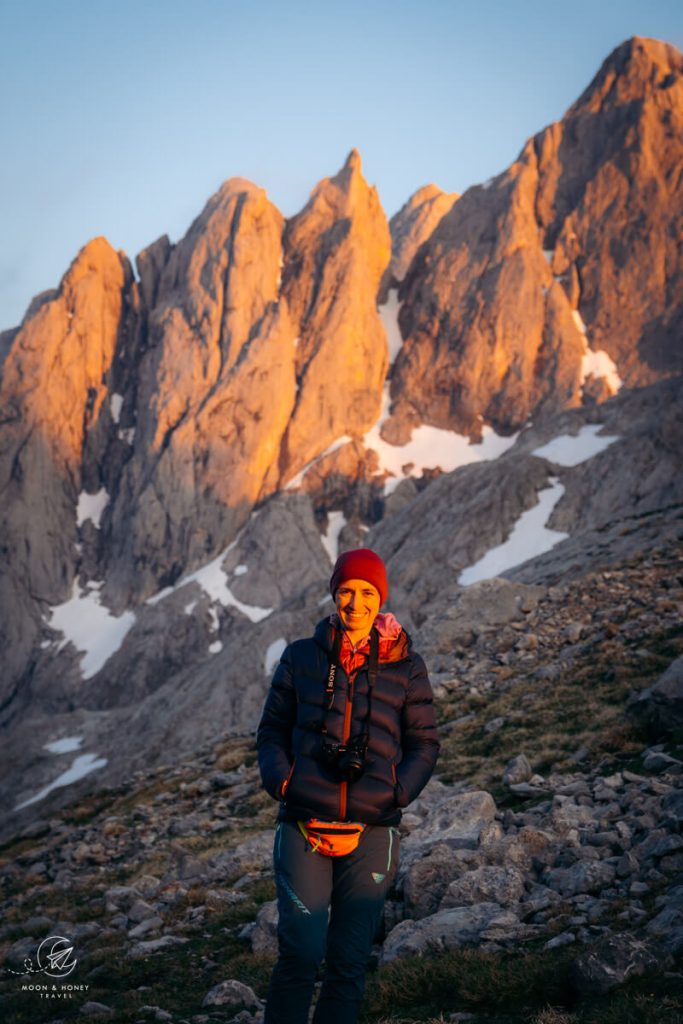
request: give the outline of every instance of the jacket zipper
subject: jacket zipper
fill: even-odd
[[[292,777],[294,772],[296,761],[296,756],[295,756],[286,779],[281,783],[280,788],[280,798],[283,799]]]
[[[342,744],[346,744],[349,738],[351,729],[352,710],[354,689],[355,680],[358,669],[349,678],[349,686],[345,710],[342,737]],[[347,790],[348,784],[345,780],[340,783],[340,793],[339,820],[343,821],[346,815],[347,797]]]

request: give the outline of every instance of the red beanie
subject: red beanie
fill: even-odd
[[[380,597],[380,607],[386,601],[388,594],[388,585],[385,565],[381,558],[372,550],[365,548],[346,551],[337,559],[330,582],[330,591],[334,598],[337,589],[344,581],[354,579],[361,580],[371,583],[378,590]]]

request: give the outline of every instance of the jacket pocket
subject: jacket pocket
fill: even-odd
[[[394,765],[392,763],[392,772],[394,780],[394,792],[395,806],[401,809],[407,807],[411,800],[404,787],[398,779]]]
[[[287,790],[289,789],[295,770],[297,759],[295,756],[286,779],[280,785],[280,799],[286,799]]]

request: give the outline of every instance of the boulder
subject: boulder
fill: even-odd
[[[272,864],[272,852],[275,833],[271,828],[252,837],[235,847],[215,855],[210,859],[209,866],[210,875],[225,885],[235,881],[248,871],[269,869]]]
[[[421,919],[436,912],[451,881],[458,878],[461,874],[478,861],[474,851],[453,849],[448,843],[437,842],[433,845],[429,845],[422,857],[413,861],[407,871],[401,864],[398,877],[402,879],[406,917]]]
[[[642,727],[655,736],[668,733],[683,728],[683,655],[673,661],[653,686],[647,688],[631,698],[627,707],[627,714]]]
[[[439,907],[441,910],[451,907],[469,906],[487,902],[495,903],[503,907],[508,907],[516,904],[521,900],[524,893],[524,877],[518,869],[512,867],[482,866],[472,870],[466,871],[450,882]]]
[[[488,792],[475,790],[452,796],[442,801],[426,816],[420,829],[413,833],[404,841],[404,849],[410,852],[416,848],[425,844],[446,843],[454,849],[476,849],[481,831],[489,823],[494,820],[497,810],[493,798]]]
[[[263,904],[258,911],[255,921],[245,926],[240,933],[241,938],[248,939],[255,954],[264,954],[276,956],[278,952],[277,927],[278,923],[278,910],[277,901],[273,900]]]
[[[532,777],[533,771],[530,763],[524,754],[520,754],[508,762],[503,777],[503,783],[508,787],[522,783],[528,782]]]
[[[476,942],[482,933],[495,924],[500,928],[514,931],[519,923],[517,918],[511,911],[505,911],[497,904],[485,902],[474,906],[445,909],[420,920],[407,920],[400,923],[390,932],[384,943],[380,957],[380,964],[388,963],[401,956],[422,954],[455,948]]]
[[[572,967],[574,985],[580,997],[603,994],[623,984],[632,978],[657,969],[661,956],[652,943],[628,934],[619,934],[606,937],[579,954]]]
[[[616,874],[614,866],[606,862],[594,861],[581,861],[569,868],[555,868],[548,871],[544,879],[548,887],[556,891],[564,897],[571,897],[581,893],[597,893],[612,885]]]
[[[226,1006],[235,1007],[242,1006],[248,1009],[257,1009],[262,1007],[263,1003],[249,986],[235,979],[230,979],[217,984],[207,993],[202,1002],[202,1007],[217,1006]]]

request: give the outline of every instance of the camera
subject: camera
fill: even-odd
[[[327,765],[335,770],[340,779],[344,781],[353,782],[363,774],[365,758],[367,747],[367,737],[363,735],[355,737],[344,745],[333,741],[324,741],[322,747],[323,760]]]

